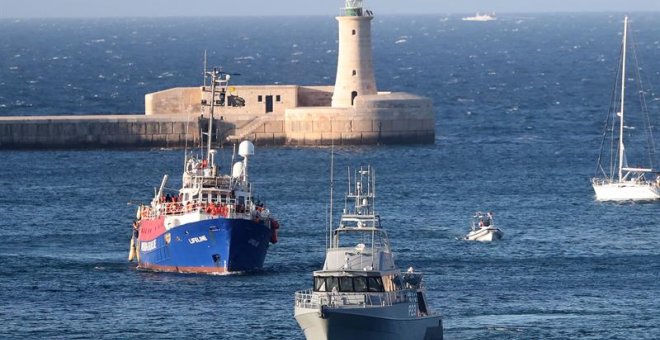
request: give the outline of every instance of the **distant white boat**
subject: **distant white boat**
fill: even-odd
[[[494,13],[488,14],[484,14],[476,13],[476,15],[475,16],[467,17],[462,18],[463,21],[481,21],[479,22],[497,20]]]
[[[609,112],[598,161],[597,170],[603,176],[592,178],[592,184],[597,200],[602,201],[655,200],[660,199],[660,172],[650,167],[628,167],[624,144],[624,113],[626,70],[626,58],[628,23],[628,17],[625,17],[624,22],[623,44],[621,56],[621,78],[620,107],[619,112]],[[607,138],[613,130],[618,117],[619,126],[618,133],[618,143],[605,143]],[[643,112],[647,115],[643,121],[649,121],[646,105],[642,105]],[[655,180],[649,180],[644,176],[656,174]],[[607,144],[611,145],[611,150],[604,152],[603,147]],[[618,154],[618,158],[612,157],[603,157],[607,154],[612,155]],[[649,146],[654,144],[649,133]],[[651,153],[649,162],[654,161]],[[640,78],[638,73],[636,79]],[[608,161],[606,158],[613,159]]]
[[[486,213],[478,212],[473,216],[472,221],[471,230],[464,239],[466,240],[488,242],[496,240],[500,240],[503,236],[502,230],[498,228],[494,225],[492,212]]]

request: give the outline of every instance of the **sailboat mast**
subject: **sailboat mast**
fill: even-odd
[[[618,171],[619,181],[621,181],[623,176],[623,171],[622,171],[624,159],[624,146],[623,141],[624,119],[624,111],[625,91],[626,69],[626,61],[627,39],[628,18],[627,15],[624,19],[623,46],[622,57],[622,67],[621,90],[621,100],[619,116],[620,116],[619,143],[619,162]]]

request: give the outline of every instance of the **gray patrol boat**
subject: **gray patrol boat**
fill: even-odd
[[[355,186],[351,189],[350,170],[348,193],[345,200],[345,206],[339,226],[334,230],[331,224],[328,231],[329,242],[323,269],[313,272],[313,289],[295,292],[295,318],[302,329],[307,340],[334,339],[358,339],[362,340],[413,339],[435,340],[444,338],[441,315],[430,310],[425,295],[422,273],[414,272],[411,266],[405,273],[395,266],[386,231],[380,227],[380,217],[374,212],[375,188],[375,174],[372,167],[362,167],[355,174]]]

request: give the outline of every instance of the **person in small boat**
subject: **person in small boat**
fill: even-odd
[[[485,217],[482,218],[483,223],[483,227],[488,227],[492,226],[493,222],[493,216],[492,212],[488,212]]]

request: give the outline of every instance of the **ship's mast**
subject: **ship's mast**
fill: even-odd
[[[215,105],[225,106],[226,89],[231,75],[215,68],[213,70],[205,73],[211,78],[211,96],[210,113],[208,129],[207,133],[208,135],[206,155],[206,160],[210,161],[211,148],[212,144],[214,113]],[[216,95],[218,92],[218,86],[220,86],[220,99],[216,99]]]
[[[627,15],[624,19],[624,24],[622,56],[622,64],[621,87],[621,100],[619,116],[620,116],[619,143],[619,164],[618,169],[619,183],[622,179],[623,175],[622,167],[623,169],[624,155],[623,131],[624,129],[624,111],[625,91],[626,69],[626,61],[627,39],[628,18]]]
[[[214,112],[216,92],[218,73],[217,69],[215,67],[211,73],[211,100],[210,113],[208,129],[207,151],[207,155],[206,157],[207,161],[209,160],[212,140],[212,128],[214,116]]]
[[[329,230],[328,237],[330,241],[331,247],[333,247],[332,235],[333,229],[333,202],[334,180],[334,143],[333,141],[331,148],[331,158],[330,181],[330,209]]]

